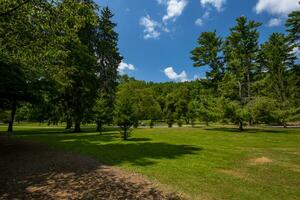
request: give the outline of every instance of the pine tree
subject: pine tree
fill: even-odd
[[[224,60],[222,50],[223,42],[221,37],[217,36],[216,32],[202,32],[197,42],[199,46],[198,46],[193,50],[191,52],[192,56],[191,58],[194,62],[194,66],[196,67],[200,67],[208,65],[212,69],[208,72],[206,72],[206,76],[209,81],[210,79],[210,83],[213,88],[215,93],[217,90],[218,84],[222,79],[224,75]]]
[[[117,69],[122,59],[123,59],[119,52],[118,45],[118,35],[115,31],[116,24],[112,21],[113,15],[109,8],[107,6],[101,10],[101,15],[98,19],[98,28],[96,48],[97,63],[96,68],[96,72],[98,76],[97,78],[99,83],[100,93],[104,93],[104,95],[102,94],[102,98],[107,98],[103,101],[107,102],[107,106],[111,113],[113,112],[113,108],[117,83],[118,73]]]
[[[238,81],[239,93],[240,101],[243,102],[245,96],[249,100],[251,97],[251,86],[253,77],[253,73],[257,68],[257,62],[259,49],[258,42],[259,34],[257,28],[262,24],[257,22],[250,20],[243,16],[236,19],[237,23],[235,27],[231,28],[231,32],[226,41],[225,48],[225,54],[228,67],[228,71],[235,75]]]
[[[265,87],[267,88],[266,96],[267,94],[281,102],[284,102],[290,99],[294,93],[295,86],[294,85],[293,76],[290,72],[294,65],[294,61],[297,59],[293,53],[293,46],[291,46],[288,39],[284,34],[278,33],[273,33],[269,38],[269,40],[262,45],[261,52],[262,56],[261,65],[265,68],[266,78],[266,83]]]

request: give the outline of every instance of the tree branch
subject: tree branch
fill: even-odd
[[[26,0],[22,3],[21,3],[13,8],[3,13],[0,13],[0,17],[7,16],[5,15],[10,15],[10,14],[24,5],[30,2],[32,0]]]

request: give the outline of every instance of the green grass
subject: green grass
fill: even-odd
[[[30,127],[18,126],[15,133],[18,138],[34,139],[48,144],[56,148],[70,150],[92,156],[104,163],[121,167],[131,171],[140,173],[169,187],[173,190],[184,193],[194,199],[224,199],[239,200],[254,199],[291,200],[300,199],[300,129],[267,129],[263,128],[257,129],[249,129],[243,133],[238,132],[234,129],[213,127],[208,129],[204,128],[161,128],[147,129],[143,128],[134,130],[132,137],[129,141],[121,141],[118,132],[113,130],[105,132],[102,136],[87,128],[84,133],[63,133],[63,129],[59,127],[55,128]],[[268,163],[254,163],[253,159],[264,157],[270,159]],[[0,130],[4,130],[4,126]]]

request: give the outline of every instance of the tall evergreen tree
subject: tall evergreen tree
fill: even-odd
[[[208,65],[212,69],[208,72],[206,74],[207,77],[210,81],[211,86],[214,88],[214,92],[218,91],[217,90],[218,84],[222,79],[224,74],[224,62],[222,50],[223,42],[221,37],[217,36],[216,32],[202,32],[197,42],[199,46],[198,46],[193,50],[191,51],[192,57],[191,57],[194,62],[194,66],[196,67],[200,67]]]
[[[101,98],[106,98],[102,101],[106,102],[107,107],[108,111],[107,114],[111,113],[113,112],[113,108],[117,83],[118,73],[117,69],[122,59],[122,57],[119,52],[118,45],[118,35],[115,31],[116,24],[112,21],[113,15],[109,8],[107,6],[101,10],[101,15],[98,19],[98,27],[96,47],[96,53],[97,59],[96,70],[98,86],[100,91],[99,92]],[[111,117],[107,116],[109,118],[112,120],[112,115]]]
[[[262,24],[251,20],[248,20],[244,15],[236,19],[237,25],[231,29],[230,34],[227,38],[225,42],[224,50],[225,54],[225,59],[227,63],[226,79],[224,79],[222,84],[224,86],[228,85],[224,81],[229,81],[233,88],[231,89],[237,88],[235,95],[231,97],[231,100],[239,100],[240,109],[233,109],[237,111],[243,110],[243,112],[238,113],[244,113],[244,107],[252,98],[252,91],[251,86],[253,82],[254,76],[258,68],[258,63],[259,47],[258,42],[259,34],[257,28]],[[243,129],[243,120],[246,119],[241,115],[237,115],[238,123],[241,131]],[[228,87],[224,87],[228,90],[229,92]],[[248,122],[251,124],[251,121]]]
[[[289,38],[294,48],[293,47],[294,52],[300,52],[300,11],[295,11],[291,13],[290,13],[287,20],[286,24],[287,30],[289,33]],[[291,71],[291,72],[294,76],[297,90],[295,93],[296,103],[297,101],[299,108],[300,106],[300,64],[298,61],[298,63],[294,65],[292,70]]]
[[[225,46],[225,54],[228,67],[228,71],[235,75],[238,82],[240,102],[244,102],[244,97],[251,98],[251,86],[252,82],[253,74],[257,67],[258,52],[259,48],[258,42],[259,34],[257,28],[262,24],[257,22],[250,20],[243,16],[236,19],[237,25],[231,29],[230,35],[227,38]]]
[[[288,39],[284,34],[278,33],[273,33],[270,37],[268,41],[263,44],[261,49],[262,57],[261,65],[265,68],[266,78],[266,83],[265,87],[267,88],[266,95],[270,95],[279,101],[284,102],[290,99],[293,95],[295,91],[294,80],[294,76],[290,70],[294,67],[294,62],[296,58],[293,52],[293,46],[291,46]]]

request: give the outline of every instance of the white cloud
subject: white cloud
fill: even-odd
[[[203,24],[203,22],[202,18],[198,18],[197,20],[196,18],[195,25],[200,26],[204,25]]]
[[[181,16],[182,13],[188,2],[186,1],[188,0],[157,0],[159,4],[163,4],[167,5],[167,13],[162,17],[163,22],[168,22],[166,21],[173,19],[171,20],[175,21],[177,17]]]
[[[183,82],[188,81],[186,72],[184,71],[183,71],[179,74],[178,74],[174,71],[173,67],[166,67],[168,68],[164,69],[164,72],[167,77],[171,80],[174,81],[178,81]]]
[[[140,21],[140,25],[143,26],[144,26],[144,39],[155,39],[159,38],[160,34],[160,32],[156,29],[160,27],[160,24],[157,22],[151,19],[152,18],[148,15],[145,15],[147,16],[141,18]]]
[[[134,71],[135,69],[134,65],[126,63],[123,61],[119,64],[118,69],[118,70],[120,74],[124,74],[126,70],[127,72],[129,70],[130,71]]]
[[[208,5],[210,5],[214,7],[219,11],[222,11],[223,7],[223,6],[226,2],[226,0],[200,0],[202,6],[205,7]]]
[[[273,18],[269,20],[268,25],[270,27],[278,26],[282,24],[282,18]]]
[[[274,15],[286,15],[292,11],[300,9],[300,5],[298,4],[298,0],[258,0],[257,5],[256,3],[255,10],[257,14],[259,14],[263,12],[267,12]]]

